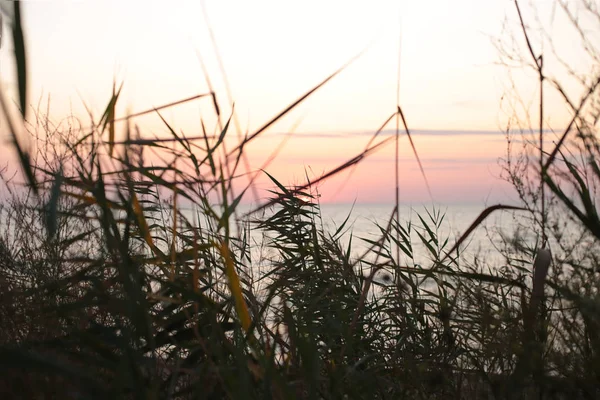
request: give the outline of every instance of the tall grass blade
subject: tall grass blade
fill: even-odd
[[[12,26],[13,28],[13,42],[15,54],[16,69],[17,75],[19,95],[19,102],[21,109],[23,120],[27,120],[27,72],[28,74],[26,55],[25,42],[22,25],[21,6],[21,1],[17,0],[14,3],[14,18]]]
[[[419,168],[426,185],[430,199],[434,199],[433,198],[432,192],[424,169],[420,159],[411,135],[404,115],[401,107],[399,105],[397,108],[404,126],[407,135],[414,155],[419,166]]]
[[[120,86],[118,91],[116,91],[116,82],[113,83],[113,90],[111,99],[105,113],[106,116],[103,131],[108,123],[109,129],[109,156],[112,156],[114,148],[115,142],[115,116],[116,104],[118,100],[123,84]]]
[[[340,73],[365,53],[368,48],[365,48],[326,78],[291,104],[270,120],[255,132],[249,136],[246,140],[231,152],[237,152],[246,144],[253,140],[265,131],[272,125],[292,110],[309,97],[315,92]]]

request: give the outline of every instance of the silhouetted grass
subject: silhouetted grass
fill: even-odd
[[[0,394],[5,398],[271,398],[280,399],[355,398],[598,398],[600,383],[599,275],[597,255],[600,225],[591,187],[600,179],[597,143],[593,135],[581,135],[587,151],[583,169],[561,155],[561,139],[540,173],[554,198],[555,219],[543,217],[554,244],[554,260],[544,247],[508,246],[503,264],[484,258],[470,259],[461,255],[464,240],[490,213],[500,210],[532,210],[531,204],[489,206],[455,244],[438,234],[445,215],[434,209],[412,221],[399,221],[396,204],[386,224],[372,226],[379,239],[355,238],[342,240],[349,218],[334,230],[324,230],[314,184],[355,166],[394,137],[374,143],[378,130],[363,152],[311,182],[289,188],[267,173],[273,183],[272,198],[241,218],[235,216],[246,189],[233,194],[232,183],[250,173],[235,174],[246,144],[332,79],[341,69],[311,89],[231,150],[223,148],[231,125],[229,119],[215,136],[184,137],[165,122],[170,138],[131,137],[134,117],[189,101],[212,99],[219,114],[217,94],[200,95],[126,117],[126,140],[115,140],[115,107],[120,91],[116,84],[101,121],[91,121],[88,128],[69,126],[49,132],[46,115],[37,120],[48,141],[35,157],[19,145],[17,127],[25,124],[11,120],[12,133],[29,185],[24,188],[5,180],[9,194],[1,208],[0,245]],[[574,244],[560,234],[565,208],[573,213],[581,240]],[[417,240],[430,259],[426,266],[414,263]],[[144,149],[158,150],[164,162],[149,164],[144,156]],[[580,199],[573,202],[563,188],[570,178]],[[358,239],[369,249],[357,257],[352,248]],[[400,106],[381,128],[398,114],[409,131]],[[253,243],[250,232],[262,233],[263,243]],[[19,51],[16,56],[20,74],[26,67]],[[399,263],[398,249],[409,264]],[[264,251],[260,258],[255,255],[257,245]]]

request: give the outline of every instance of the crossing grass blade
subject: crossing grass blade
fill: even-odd
[[[395,138],[390,137],[366,149],[356,156],[339,166],[331,170],[314,180],[299,186],[292,190],[286,189],[286,197],[290,193],[295,194],[299,194],[304,190],[321,182],[357,164],[381,147],[393,140]],[[277,203],[282,197],[281,195],[277,198],[273,199],[254,209],[246,214],[247,216],[265,209]]]
[[[404,115],[402,109],[398,104],[397,109],[403,123],[404,128],[409,140],[412,150],[417,162],[422,176],[426,185],[430,199],[433,199],[432,191],[430,186],[424,169],[420,159],[413,140]]]

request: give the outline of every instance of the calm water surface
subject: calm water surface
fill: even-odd
[[[437,233],[440,243],[447,241],[446,250],[450,249],[456,241],[469,227],[486,207],[485,205],[462,204],[438,204],[434,205],[401,205],[400,210],[400,219],[402,226],[406,227],[410,222],[412,226],[411,240],[413,247],[413,256],[412,260],[407,255],[401,256],[401,262],[408,265],[415,264],[427,265],[431,260],[431,255],[419,238],[417,231],[427,237],[423,222],[419,219],[419,215],[429,227]],[[378,226],[386,227],[395,206],[388,204],[322,204],[321,209],[321,218],[325,229],[333,234],[350,214],[350,217],[344,229],[346,233],[342,236],[342,243],[347,244],[352,234],[352,255],[358,256],[368,249],[370,244],[361,239],[378,240],[381,235]],[[485,255],[500,262],[501,258],[496,248],[503,245],[502,233],[511,234],[519,224],[530,223],[516,213],[504,211],[496,211],[489,216],[484,223],[472,232],[469,238],[461,248],[465,256],[470,257]],[[250,210],[250,206],[243,206],[240,211]],[[255,242],[260,242],[260,235],[254,237]],[[432,220],[429,214],[438,216]],[[434,221],[439,222],[436,230]]]

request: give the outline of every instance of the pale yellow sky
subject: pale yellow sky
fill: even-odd
[[[303,130],[341,131],[371,129],[388,116],[395,106],[399,32],[402,32],[401,99],[413,127],[449,129],[495,129],[499,98],[503,89],[499,81],[503,72],[491,65],[497,58],[488,35],[499,35],[507,1],[497,1],[305,1],[301,3],[272,0],[249,1],[207,0],[206,6],[231,85],[241,121],[251,130],[338,67],[374,39],[374,44],[366,55],[303,107]],[[50,1],[28,1],[24,7],[31,61],[31,98],[36,99],[43,93],[51,93],[56,113],[67,114],[70,100],[78,110],[78,92],[99,111],[104,106],[114,74],[126,81],[121,107],[145,108],[207,90],[195,51],[202,53],[216,87],[222,89],[222,82],[206,27],[200,1]]]
[[[297,132],[336,133],[374,131],[395,109],[398,60],[398,40],[401,32],[401,103],[410,126],[416,129],[465,130],[497,130],[505,123],[500,100],[510,86],[506,68],[495,64],[500,59],[491,39],[501,37],[507,19],[512,32],[517,27],[513,2],[504,0],[441,0],[367,1],[310,0],[299,2],[275,0],[206,0],[206,7],[231,87],[242,129],[254,130],[373,41],[366,54],[271,130],[282,133],[301,120]],[[125,81],[117,115],[125,115],[127,109],[135,112],[208,91],[197,54],[201,54],[225,112],[229,113],[222,75],[218,67],[200,1],[31,0],[23,3],[30,72],[30,100],[34,106],[42,96],[51,96],[51,117],[58,121],[72,110],[76,115],[84,115],[81,97],[100,115],[108,102],[114,76]],[[443,199],[452,197],[448,181],[465,184],[463,173],[485,164],[470,180],[477,201],[490,196],[490,182],[497,182],[498,194],[507,189],[493,177],[498,174],[496,159],[505,153],[502,137],[431,136],[415,139],[425,157],[437,165],[429,167],[443,189],[435,189]],[[306,164],[330,168],[350,154],[338,142],[322,139],[320,147],[330,149],[319,159],[313,141],[298,139],[290,154],[282,154],[280,170],[291,169],[282,181],[303,177]],[[209,101],[199,101],[164,113],[171,123],[190,135],[198,133],[200,115],[208,119],[212,113]],[[537,81],[530,75],[514,72],[512,76],[524,94],[526,103],[535,98]],[[14,83],[10,45],[0,51],[0,71],[4,85]],[[566,117],[565,109],[548,94],[548,117],[554,126],[562,126]],[[377,175],[393,184],[392,159],[386,159],[366,171],[386,170]],[[533,1],[544,23],[549,18],[551,0]],[[155,133],[165,130],[154,116],[140,121],[143,128]],[[365,136],[353,139],[349,147],[358,151],[367,140]],[[448,165],[440,167],[439,146],[456,151],[442,153]],[[349,193],[333,201],[350,201],[359,194]],[[420,177],[413,172],[413,186],[417,187]],[[392,188],[381,195],[388,201]],[[354,190],[365,183],[357,178]],[[552,29],[562,30],[559,20]],[[392,156],[390,148],[380,154]],[[557,45],[569,44],[560,38]]]

